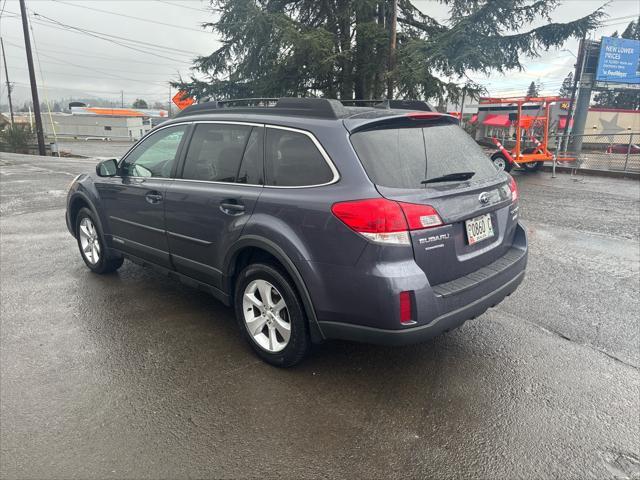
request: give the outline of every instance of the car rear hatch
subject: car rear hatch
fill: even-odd
[[[507,253],[512,244],[517,215],[517,206],[512,204],[512,195],[509,176],[498,172],[476,142],[460,128],[452,117],[445,115],[417,113],[367,122],[344,123],[351,132],[351,142],[367,173],[381,195],[389,200],[433,207],[440,216],[441,224],[428,228],[411,230],[411,239],[415,261],[425,272],[432,286],[463,277],[491,264]]]

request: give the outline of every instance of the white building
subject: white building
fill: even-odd
[[[70,138],[99,138],[113,140],[138,140],[152,128],[150,118],[139,116],[93,115],[81,115],[61,113],[42,114],[43,128],[47,137]]]

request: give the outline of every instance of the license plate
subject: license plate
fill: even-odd
[[[494,236],[493,228],[490,214],[487,214],[464,221],[465,222],[469,246],[478,242]]]

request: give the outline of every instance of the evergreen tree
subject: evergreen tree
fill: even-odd
[[[573,88],[573,72],[570,71],[567,75],[563,81],[558,93],[559,96],[565,98],[570,98],[572,94]]]
[[[640,96],[637,90],[615,91],[608,90],[597,93],[594,97],[594,104],[598,107],[635,110],[640,110]],[[630,22],[621,35],[621,38],[640,40],[640,18],[636,21]],[[616,31],[612,36],[618,36]]]
[[[528,88],[526,95],[528,97],[538,97],[539,95],[539,85],[532,81]]]
[[[140,109],[147,109],[148,107],[148,105],[146,101],[142,99],[137,99],[133,102],[132,106],[133,108]]]
[[[559,2],[555,0],[441,0],[449,6],[449,20],[442,23],[418,9],[413,0],[398,0],[397,31],[397,47],[394,61],[390,61],[392,0],[212,0],[212,6],[218,16],[217,21],[204,24],[221,38],[221,47],[209,55],[196,58],[194,64],[195,76],[172,84],[198,98],[212,96],[217,98],[271,96],[324,96],[344,99],[361,98],[380,98],[385,95],[387,82],[391,82],[395,97],[458,100],[463,88],[467,90],[467,98],[481,94],[483,87],[466,79],[466,72],[503,72],[522,68],[521,57],[536,57],[541,51],[560,46],[570,37],[578,38],[598,25],[604,11],[600,9],[582,18],[566,23],[551,23],[533,28],[527,26],[541,18],[548,18]]]

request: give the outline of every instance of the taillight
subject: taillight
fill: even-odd
[[[404,213],[408,223],[410,230],[414,230],[426,228],[430,228],[442,225],[443,223],[439,215],[435,209],[428,205],[422,205],[400,202],[398,202]]]
[[[393,201],[382,198],[335,203],[332,207],[332,213],[350,228],[373,241],[381,243],[404,245],[410,245],[409,231],[442,225],[442,221],[433,207],[426,205],[420,205]]]
[[[510,176],[509,190],[510,188],[512,198],[512,202],[516,202],[519,198],[519,193],[517,184],[514,178]]]

